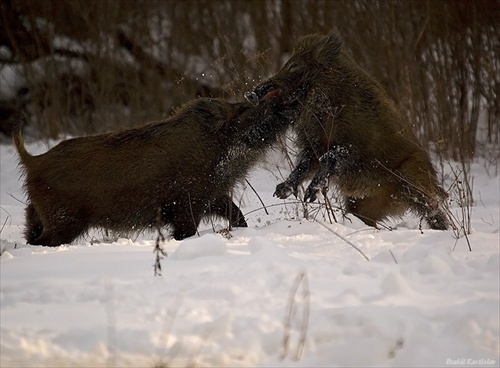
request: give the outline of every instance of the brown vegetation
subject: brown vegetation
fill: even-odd
[[[500,144],[499,116],[500,84],[500,6],[497,0],[400,1],[386,0],[323,1],[319,0],[226,1],[178,0],[79,0],[63,1],[5,0],[0,3],[0,69],[11,68],[19,77],[11,92],[1,94],[0,100],[27,113],[30,123],[27,134],[40,138],[51,138],[66,134],[80,135],[100,132],[158,118],[197,95],[234,98],[261,79],[275,73],[291,52],[294,41],[305,34],[335,30],[342,34],[355,61],[379,81],[408,121],[413,123],[422,142],[447,157],[466,160],[476,155],[487,156],[497,152],[486,148]],[[11,82],[2,80],[4,87]]]

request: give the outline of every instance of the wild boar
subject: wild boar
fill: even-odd
[[[138,127],[91,136],[74,138],[63,141],[45,153],[38,156],[32,156],[25,150],[20,127],[13,137],[19,154],[21,167],[25,175],[24,186],[27,198],[25,238],[29,244],[52,246],[70,243],[91,228],[99,228],[123,232],[156,226],[171,225],[173,238],[178,240],[194,235],[201,220],[211,216],[227,218],[233,226],[247,227],[242,212],[232,200],[230,194],[238,181],[244,179],[247,173],[265,151],[289,125],[291,120],[283,114],[275,101],[254,107],[247,102],[230,103],[220,99],[196,99],[183,106],[170,118]]]
[[[377,223],[391,216],[399,216],[409,209],[425,219],[432,229],[447,229],[448,221],[442,206],[447,193],[437,184],[436,174],[427,152],[419,142],[411,127],[378,82],[356,64],[343,48],[343,41],[334,34],[324,35],[314,34],[305,36],[297,42],[293,54],[277,74],[244,95],[251,103],[258,104],[279,97],[300,107],[299,117],[294,125],[300,152],[294,168],[287,179],[276,187],[275,196],[285,199],[293,193],[297,195],[298,186],[308,178],[313,178],[306,190],[304,199],[311,202],[315,200],[320,190],[328,185],[330,180],[336,185],[345,202],[345,208],[368,225],[376,227]]]

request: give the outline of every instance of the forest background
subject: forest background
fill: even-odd
[[[51,1],[47,0],[7,0],[0,3],[0,130],[7,137],[21,112],[29,118],[25,133],[31,139],[49,139],[97,133],[120,127],[129,127],[170,115],[174,108],[196,97],[219,97],[242,101],[244,92],[276,72],[292,52],[294,43],[301,36],[309,33],[337,31],[345,39],[345,46],[359,64],[380,81],[419,134],[422,141],[442,159],[464,161],[479,157],[498,166],[500,131],[500,0],[407,1],[263,0],[149,0],[145,1],[93,0]]]

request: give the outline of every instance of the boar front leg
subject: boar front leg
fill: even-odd
[[[228,219],[231,227],[248,227],[243,214],[238,206],[232,201],[231,197],[226,195],[218,198],[211,203],[211,213],[220,217]]]
[[[298,187],[310,174],[316,165],[314,164],[315,156],[310,148],[305,150],[301,151],[294,169],[292,171],[287,179],[282,183],[278,184],[275,191],[273,195],[281,199],[286,199],[292,194],[294,194],[296,198],[298,194]]]
[[[319,161],[320,167],[314,176],[305,193],[304,198],[304,202],[314,202],[317,198],[319,191],[324,188],[328,188],[328,182],[330,177],[338,172],[339,165],[342,161],[347,159],[348,151],[345,147],[340,146],[336,146],[321,156]]]

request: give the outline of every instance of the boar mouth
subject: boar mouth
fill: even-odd
[[[257,105],[262,102],[279,96],[282,92],[282,89],[274,86],[268,85],[263,85],[255,88],[253,91],[244,93],[244,96],[248,101],[254,105]]]
[[[261,98],[259,102],[273,98],[279,96],[282,92],[282,90],[280,89],[275,89],[268,92]]]

